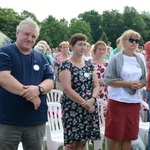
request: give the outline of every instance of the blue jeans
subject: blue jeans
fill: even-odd
[[[150,108],[150,91],[146,91],[146,96],[147,102]],[[148,116],[147,121],[149,121],[150,123],[150,114],[148,110]]]
[[[25,127],[19,126],[8,125],[0,124],[0,150],[17,150],[18,146],[18,145],[21,141],[24,149],[25,150],[40,150],[42,149],[43,139],[45,132],[45,126],[46,128],[45,123],[44,124],[34,125]]]
[[[150,108],[150,91],[147,91],[146,94],[147,102]],[[148,150],[150,150],[150,129],[149,127],[148,138]],[[148,110],[148,120],[150,123],[150,110]]]
[[[150,128],[149,126],[148,137],[148,150],[150,150]],[[149,110],[149,114],[150,116],[150,112]]]

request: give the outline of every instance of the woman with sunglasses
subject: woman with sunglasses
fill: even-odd
[[[140,108],[140,104],[142,100],[141,88],[145,86],[146,82],[146,72],[143,61],[140,56],[135,53],[135,51],[139,45],[140,39],[140,34],[133,30],[127,30],[122,34],[121,38],[122,50],[113,57],[110,61],[106,69],[104,76],[104,82],[108,87],[108,102],[106,115],[105,136],[110,139],[110,150],[119,150],[119,144],[121,140],[121,144],[122,150],[130,150],[131,146],[131,140],[136,140],[138,137],[139,116]]]

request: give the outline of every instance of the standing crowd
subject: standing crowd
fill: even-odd
[[[141,102],[143,98],[141,92],[144,86],[147,91],[147,102],[150,105],[150,48],[150,41],[146,42],[143,49],[139,49],[141,34],[131,29],[124,31],[116,41],[116,48],[112,49],[110,40],[107,44],[101,40],[92,45],[88,42],[88,38],[85,34],[79,33],[72,35],[69,41],[62,41],[55,50],[50,48],[48,41],[42,40],[35,45],[37,39],[40,33],[40,29],[36,22],[29,18],[20,22],[16,29],[16,43],[0,47],[0,91],[1,95],[0,100],[0,150],[16,150],[20,141],[22,142],[24,150],[41,150],[47,119],[47,110],[46,95],[54,88],[64,91],[61,103],[63,118],[62,117],[64,132],[64,142],[65,150],[85,150],[87,141],[101,140],[99,116],[97,102],[97,98],[107,102],[105,130],[105,135],[109,140],[109,144],[110,150],[124,150],[131,150],[131,141],[138,139],[139,125],[139,119]],[[147,121],[150,121],[149,114]]]

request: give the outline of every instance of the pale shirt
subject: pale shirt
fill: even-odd
[[[142,75],[142,71],[140,66],[135,57],[129,57],[125,55],[123,55],[124,62],[123,67],[121,71],[121,75],[120,75],[123,80],[126,81],[139,81],[139,79],[140,79]],[[130,103],[141,103],[142,99],[141,91],[140,89],[136,90],[136,93],[132,95],[125,91],[123,87],[119,87],[119,88],[108,86],[108,98],[114,100],[121,102]]]
[[[92,55],[90,53],[89,56],[82,55],[82,58],[87,61],[92,61]]]

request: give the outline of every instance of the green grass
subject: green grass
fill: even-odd
[[[94,150],[94,147],[91,145],[89,145],[89,150]],[[63,148],[61,147],[57,150],[63,150]]]
[[[89,145],[89,150],[94,150],[94,146],[93,145]],[[63,150],[63,149],[62,145],[58,150]],[[105,148],[102,149],[105,150]],[[103,147],[105,147],[104,145]]]
[[[94,149],[93,145],[89,145],[89,150],[94,150]],[[63,150],[62,146],[57,150]],[[146,147],[146,150],[148,150],[148,147]],[[102,149],[105,150],[105,148]],[[104,145],[103,147],[105,147]]]

